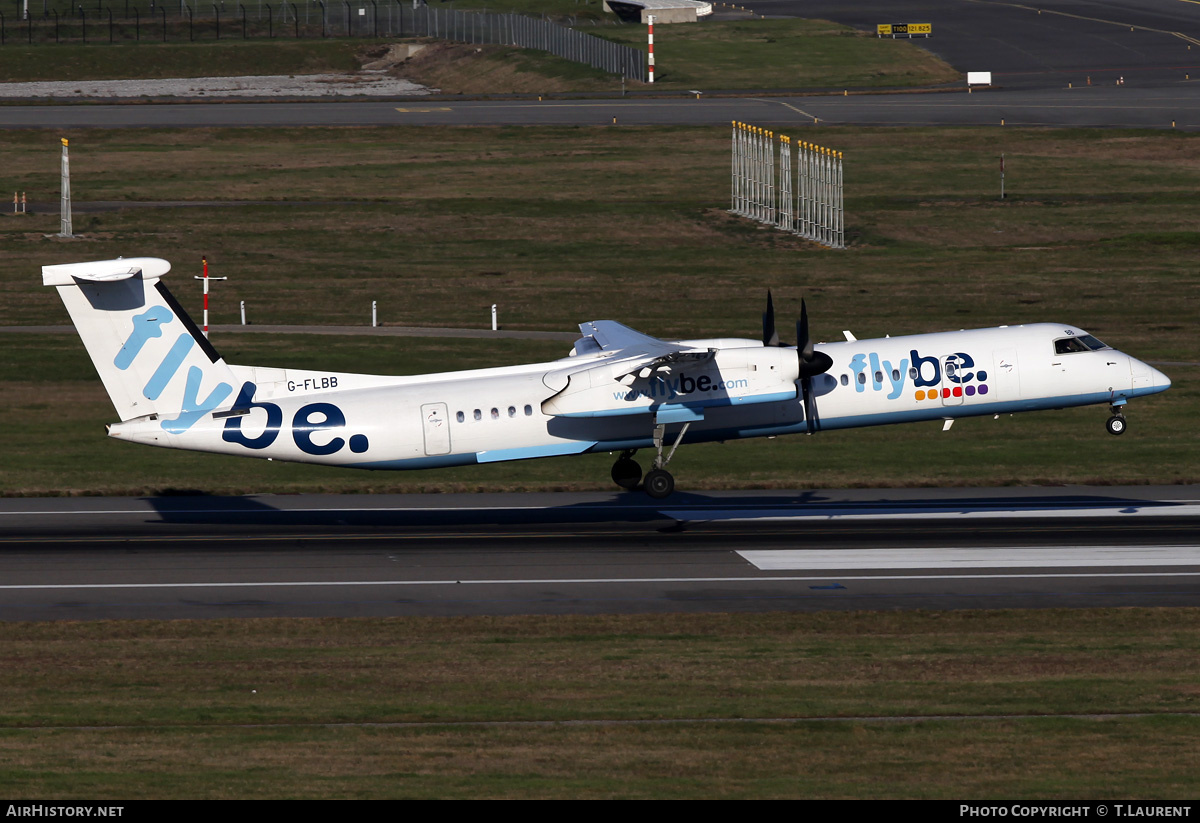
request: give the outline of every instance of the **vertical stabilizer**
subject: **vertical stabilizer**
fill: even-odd
[[[175,434],[184,433],[205,414],[233,403],[236,381],[230,369],[159,280],[171,269],[167,261],[156,258],[119,259],[42,267],[44,285],[56,287],[122,421],[157,414],[165,431]]]

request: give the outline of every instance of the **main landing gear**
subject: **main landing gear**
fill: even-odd
[[[639,464],[631,458],[636,454],[636,450],[631,449],[622,452],[620,456],[614,464],[611,473],[613,481],[621,488],[632,491],[637,488],[642,478],[642,470]]]
[[[668,497],[674,490],[675,482],[673,476],[664,468],[673,455],[690,426],[690,422],[683,425],[669,452],[664,456],[663,452],[665,424],[655,424],[653,438],[656,454],[651,470],[643,478],[639,464],[632,459],[637,450],[625,450],[614,464],[611,473],[613,481],[619,486],[628,490],[636,489],[640,480],[643,489],[651,498],[660,499]]]

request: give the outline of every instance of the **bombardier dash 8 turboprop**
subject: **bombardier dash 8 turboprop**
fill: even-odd
[[[611,472],[616,484],[665,498],[675,486],[665,467],[680,444],[930,420],[952,421],[962,417],[1100,404],[1110,405],[1109,433],[1124,433],[1126,400],[1166,390],[1172,384],[1165,374],[1104,344],[1078,327],[1050,323],[862,340],[813,345],[803,302],[795,346],[780,344],[769,294],[762,339],[659,340],[612,321],[587,322],[568,357],[544,363],[413,376],[385,376],[231,365],[222,359],[160,281],[171,264],[153,257],[43,266],[43,284],[57,288],[121,419],[107,428],[111,437],[163,447],[368,469],[420,469],[605,451],[620,453]],[[656,457],[644,480],[634,452],[653,448]]]

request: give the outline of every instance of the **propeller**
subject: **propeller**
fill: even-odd
[[[812,378],[828,371],[833,365],[832,359],[826,354],[815,351],[813,342],[809,333],[808,319],[805,301],[802,298],[801,317],[797,324],[797,350],[799,362],[799,369],[807,430],[810,435],[818,428],[819,418],[812,389]]]
[[[797,324],[797,350],[800,363],[800,376],[809,378],[827,372],[833,365],[833,361],[829,356],[821,352],[816,352],[809,331],[809,326],[805,301],[802,298],[801,316]]]
[[[797,331],[797,343],[798,373],[800,380],[807,428],[809,433],[815,432],[819,420],[812,388],[812,378],[828,371],[833,365],[832,359],[826,354],[816,351],[810,335],[806,303],[802,298],[801,315],[796,325]],[[767,309],[763,316],[763,345],[779,347],[786,345],[781,343],[776,330],[772,294],[768,291]]]

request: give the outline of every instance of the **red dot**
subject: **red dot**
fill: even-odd
[[[962,391],[963,391],[961,387],[955,387],[953,390],[953,395],[956,397],[962,397]]]
[[[943,398],[947,398],[951,396],[951,392],[949,388],[946,388],[942,389],[942,396]]]

